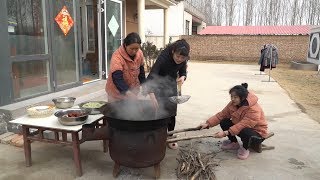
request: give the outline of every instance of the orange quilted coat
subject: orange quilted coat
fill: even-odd
[[[249,92],[247,99],[249,106],[242,106],[239,108],[233,105],[231,102],[220,112],[208,119],[207,122],[210,126],[215,126],[219,124],[221,120],[226,118],[231,119],[234,125],[230,127],[229,132],[233,135],[238,135],[242,129],[247,128],[251,128],[258,133],[263,137],[267,137],[267,122],[265,118],[264,113],[262,109],[258,103],[258,97],[254,94],[251,92]]]
[[[127,84],[132,92],[138,94],[140,85],[139,79],[138,77],[140,72],[140,68],[144,63],[143,56],[143,52],[139,49],[133,60],[131,59],[125,50],[124,46],[120,46],[113,54],[111,59],[110,68],[106,85],[105,89],[108,95],[108,100],[111,101],[115,101],[123,99],[127,98],[126,97],[126,96],[120,93],[113,82],[112,75],[112,73],[118,70],[122,71],[123,73],[124,80]]]

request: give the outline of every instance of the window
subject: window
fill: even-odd
[[[9,39],[10,47],[10,56],[23,55],[46,54],[48,53],[47,42],[47,34],[46,29],[45,16],[44,5],[43,0],[7,0],[8,26]]]
[[[95,26],[94,21],[95,23],[94,14],[95,12],[93,8],[93,5],[87,5],[87,23],[88,39],[88,51],[93,52],[95,52]]]
[[[190,28],[189,30],[190,21],[186,20],[185,34],[186,35],[190,35]]]
[[[14,99],[18,99],[25,98],[46,92],[49,92],[50,88],[49,58],[50,58],[48,50],[48,41],[46,21],[45,0],[7,0],[8,29],[10,53],[12,63],[11,67],[12,71],[12,83]]]
[[[34,61],[15,62],[12,64],[13,84],[14,98],[16,99],[23,98],[27,97],[31,95],[37,94],[48,91],[49,84],[47,83],[49,82],[48,77],[49,79],[48,70],[48,61],[38,60],[32,60]]]
[[[197,28],[199,27],[195,26],[192,26],[192,35],[196,35],[197,33]]]

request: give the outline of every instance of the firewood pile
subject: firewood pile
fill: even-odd
[[[192,147],[188,147],[184,148],[180,148],[177,160],[178,162],[178,166],[176,170],[177,177],[180,179],[197,180],[195,179],[204,180],[214,180],[216,179],[215,174],[215,168],[220,165],[219,164],[218,162],[214,160],[214,159],[217,154],[217,152],[202,153]]]

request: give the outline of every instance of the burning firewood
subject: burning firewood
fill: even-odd
[[[192,147],[188,146],[190,147],[180,148],[179,151],[178,157],[177,159],[178,163],[178,167],[176,170],[177,177],[180,179],[196,180],[197,179],[204,180],[211,179],[209,180],[214,180],[216,179],[215,174],[215,168],[220,164],[214,160],[214,159],[218,152],[202,153]]]

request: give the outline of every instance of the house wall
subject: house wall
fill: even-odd
[[[309,35],[257,35],[253,36],[245,35],[238,36],[232,35],[194,35],[192,36],[182,36],[181,38],[186,39],[189,43],[191,47],[191,59],[198,60],[206,60],[239,61],[258,62],[260,55],[260,51],[264,44],[273,44],[278,47],[279,59],[279,63],[285,63],[289,62],[293,60],[306,60],[309,41]]]
[[[138,24],[137,15],[136,17],[134,16],[138,14],[137,13],[137,1],[129,0],[130,1],[125,1],[126,3],[126,35],[132,32],[138,32]]]
[[[182,1],[175,6],[170,6],[169,9],[169,26],[168,31],[169,29],[169,35],[172,36],[178,36],[184,34],[184,5]]]
[[[164,10],[162,9],[147,9],[145,13],[145,30],[147,35],[158,36],[163,36],[164,32]],[[184,7],[183,3],[179,3],[175,6],[170,6],[168,9],[168,17],[169,15],[168,22],[168,26],[169,36],[178,36],[184,34]]]

